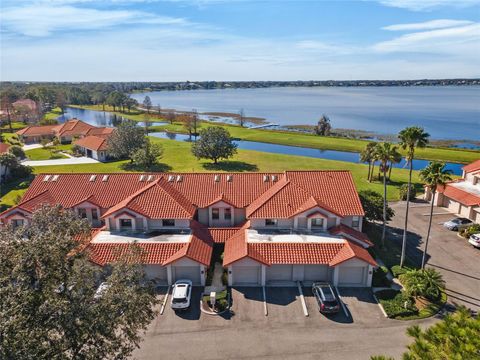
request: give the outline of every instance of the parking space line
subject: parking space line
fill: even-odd
[[[163,301],[160,311],[160,315],[163,315],[166,304],[170,293],[171,287],[172,286],[168,286],[168,289]]]
[[[340,303],[345,314],[347,318],[351,316],[350,315],[348,311],[347,310],[340,293],[337,287],[335,285],[335,289],[337,293]]]
[[[297,285],[299,293],[302,306],[303,310],[305,316],[308,317],[309,315],[305,300],[303,293],[303,291],[299,281],[297,281]]]
[[[264,311],[264,315],[267,316],[268,316],[268,312],[266,298],[266,290],[264,285],[262,288],[263,295]]]

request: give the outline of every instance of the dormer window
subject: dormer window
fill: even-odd
[[[312,218],[311,221],[311,227],[316,228],[323,228],[324,220],[323,218]]]
[[[20,227],[24,225],[24,219],[12,219],[11,222],[11,224],[14,229]]]
[[[212,208],[212,218],[213,220],[217,220],[219,219],[220,209],[218,208]]]
[[[224,211],[224,219],[227,220],[231,220],[232,216],[231,208],[225,208]]]
[[[163,219],[162,222],[162,226],[165,227],[174,227],[175,225],[175,220],[173,219]]]
[[[358,216],[353,216],[352,219],[352,223],[351,223],[353,228],[358,228],[360,224],[360,217]]]
[[[78,208],[77,211],[78,211],[78,215],[82,218],[87,218],[87,213],[85,208]]]
[[[128,230],[132,229],[132,219],[120,219],[120,226],[121,230]]]
[[[278,219],[265,219],[265,225],[268,226],[277,226],[278,222]]]

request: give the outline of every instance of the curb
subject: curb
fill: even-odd
[[[263,297],[264,311],[264,315],[267,316],[268,316],[268,312],[266,298],[266,291],[265,286],[262,287]]]
[[[160,311],[160,315],[163,315],[165,307],[166,307],[166,305],[170,292],[171,286],[169,286],[166,294],[161,307]]]
[[[304,297],[302,287],[300,286],[300,282],[297,282],[297,285],[300,296],[300,298],[302,305],[303,311],[305,316],[308,317],[309,315],[308,311]]]
[[[335,289],[339,298],[340,302],[341,305],[345,315],[348,319],[350,316],[349,312],[347,310],[337,286],[335,286]]]
[[[373,296],[375,300],[380,308],[385,318],[388,318],[388,316],[383,307],[376,296],[374,292],[373,291]]]
[[[205,293],[203,293],[201,294],[200,303],[200,311],[208,315],[221,315],[226,313],[230,311],[231,307],[230,306],[230,295],[228,295],[228,299],[229,305],[226,309],[221,312],[215,312],[208,310],[204,309],[203,302],[202,300],[205,295]]]

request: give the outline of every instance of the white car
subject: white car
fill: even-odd
[[[471,235],[468,242],[473,246],[477,248],[480,248],[480,233],[475,234]]]
[[[444,223],[443,226],[448,229],[454,231],[459,231],[459,230],[467,228],[473,224],[473,223],[470,219],[464,218],[458,218],[458,217]]]
[[[110,287],[111,285],[105,282],[102,282],[97,289],[94,295],[94,299],[96,300],[101,298]]]
[[[171,308],[175,310],[185,310],[190,307],[191,299],[192,285],[192,281],[185,279],[176,281],[173,287],[171,303]]]

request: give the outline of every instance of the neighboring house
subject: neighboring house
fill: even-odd
[[[297,281],[330,281],[337,286],[371,286],[373,269],[377,264],[366,249],[373,245],[361,231],[364,212],[350,172],[346,171],[288,171],[283,173],[253,173],[213,174],[209,173],[83,174],[43,174],[36,177],[18,205],[0,214],[0,220],[5,224],[20,225],[29,223],[33,211],[42,204],[59,204],[74,211],[98,228],[86,248],[92,261],[101,266],[111,263],[135,241],[145,252],[142,259],[147,276],[157,281],[170,284],[181,278],[188,278],[198,285],[204,286],[214,247],[224,248],[223,264],[228,270],[228,281],[231,286],[295,285]]]
[[[101,132],[108,128],[98,128],[94,126],[77,119],[71,119],[62,124],[56,125],[34,126],[29,126],[16,132],[21,140],[26,144],[38,143],[43,139],[53,140],[56,136],[61,143],[69,143],[76,137],[80,138],[92,133],[92,130],[99,129],[95,131]]]
[[[74,142],[74,145],[78,145],[85,156],[95,159],[102,162],[106,161],[110,159],[107,151],[108,149],[108,139],[111,134],[106,134],[104,135],[89,135],[79,139]]]
[[[442,186],[437,189],[438,193],[435,199],[434,205],[438,206],[445,207],[452,212],[468,218],[480,224],[480,160],[476,161],[463,167],[463,172],[462,179],[453,181],[448,183],[443,187]],[[430,201],[432,197],[431,191],[426,187],[425,195],[425,199]]]
[[[2,165],[0,163],[0,183],[4,181],[4,178],[8,176],[8,169],[7,169]],[[5,153],[7,153],[10,147],[10,145],[5,143],[0,142],[0,154]]]

